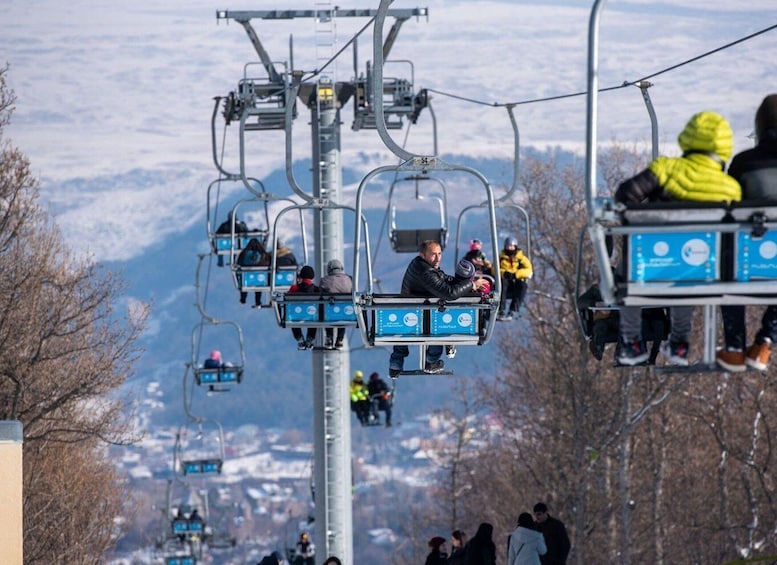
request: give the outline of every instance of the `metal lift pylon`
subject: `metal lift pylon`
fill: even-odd
[[[316,488],[315,521],[315,543],[321,555],[338,555],[345,565],[353,565],[353,546],[350,405],[347,386],[350,370],[347,344],[342,352],[318,351],[313,352],[314,478]],[[319,74],[317,84],[306,83],[299,85],[298,97],[311,111],[313,158],[313,198],[329,200],[341,204],[340,109],[355,90],[351,82],[338,83],[331,72]],[[272,82],[282,82],[251,23],[252,19],[272,20],[316,17],[317,60],[321,68],[324,56],[333,55],[334,26],[338,17],[376,17],[377,10],[344,10],[333,6],[331,0],[316,0],[315,10],[217,11],[217,20],[234,20],[242,25],[264,65]],[[320,274],[329,260],[338,257],[343,248],[342,210],[322,209],[315,222],[315,267]],[[388,10],[387,15],[395,18],[395,23],[383,45],[383,55],[388,53],[403,22],[414,16],[429,16],[426,8]],[[287,111],[285,129],[291,128]],[[287,95],[296,89],[290,88]]]

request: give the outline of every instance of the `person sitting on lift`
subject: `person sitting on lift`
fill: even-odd
[[[418,256],[412,259],[405,272],[402,283],[401,294],[407,296],[435,297],[450,301],[454,300],[473,290],[479,292],[483,287],[485,283],[484,279],[463,280],[454,283],[454,278],[444,273],[439,267],[442,257],[442,249],[439,242],[432,240],[426,240],[421,244]],[[426,357],[423,370],[428,373],[440,373],[444,367],[444,362],[440,359],[444,348],[439,345],[431,345],[426,348]],[[405,345],[395,345],[390,356],[389,376],[394,377],[399,375],[403,370],[404,360],[409,354],[409,348]]]
[[[222,362],[222,358],[220,350],[212,350],[209,358],[205,360],[203,364],[203,368],[208,369],[219,369],[225,366]]]
[[[473,263],[466,259],[462,259],[456,266],[453,282],[458,283],[462,281],[474,281],[478,276],[476,267]],[[491,290],[490,281],[483,279],[483,285],[479,291],[483,300],[487,300],[487,296]],[[453,345],[446,345],[445,348],[446,357],[451,358],[455,358],[457,348]]]
[[[482,275],[493,276],[493,266],[482,250],[482,242],[478,239],[473,239],[470,242],[469,252],[462,258],[474,264],[477,273]]]
[[[332,259],[327,264],[327,275],[321,278],[320,284],[321,292],[324,293],[334,294],[351,293],[353,286],[352,278],[344,272],[344,268],[342,262],[337,259]],[[338,327],[336,340],[333,345],[333,328],[327,327],[325,330],[326,334],[325,347],[329,349],[335,348],[340,350],[343,346],[346,329],[345,327]]]
[[[296,266],[298,263],[294,254],[291,249],[285,246],[283,240],[276,240],[276,247],[275,256],[276,254],[275,263],[276,267],[289,266]]]
[[[232,234],[232,223],[233,211],[228,212],[227,220],[220,224],[215,233],[221,235]],[[240,243],[239,234],[248,232],[249,230],[246,223],[240,220],[235,215],[234,229],[238,240],[237,244],[239,249]],[[220,267],[224,266],[224,255],[218,255],[217,264]]]
[[[313,282],[315,276],[314,269],[307,265],[302,267],[299,273],[296,284],[292,285],[288,291],[289,294],[302,293],[308,293],[312,294],[320,292],[320,288]],[[317,331],[315,327],[307,327],[306,334],[304,340],[301,328],[297,327],[292,327],[292,333],[298,344],[298,350],[312,349],[315,343],[315,339]]]
[[[502,281],[502,291],[500,308],[497,321],[508,321],[518,314],[527,293],[527,280],[532,277],[533,272],[531,263],[518,246],[518,240],[513,237],[506,237],[503,248],[499,256],[500,270]],[[511,302],[508,309],[508,300]]]
[[[379,424],[379,418],[378,411],[383,411],[385,414],[385,427],[391,427],[391,416],[392,412],[391,393],[386,382],[382,380],[377,372],[373,372],[370,376],[368,386],[368,390],[370,401],[371,414],[374,418],[375,422]]]
[[[237,265],[244,267],[251,267],[268,266],[270,263],[270,255],[265,249],[261,242],[256,238],[251,238],[248,243],[245,249],[242,250],[237,259]],[[261,292],[255,292],[255,307],[261,308]],[[240,303],[245,305],[247,297],[247,292],[240,291]]]
[[[368,424],[369,414],[369,405],[368,390],[363,381],[363,374],[361,370],[356,370],[349,389],[351,404],[351,410],[355,412],[360,423],[363,427]]]
[[[647,202],[672,201],[735,202],[741,200],[741,187],[737,181],[725,173],[725,164],[731,155],[733,147],[733,133],[727,120],[717,113],[705,110],[692,116],[678,137],[678,143],[683,153],[680,157],[656,157],[647,168],[619,185],[614,196],[615,202],[627,205]],[[641,311],[639,306],[625,306],[620,309],[620,350],[618,360],[619,364],[633,366],[644,362],[650,357],[642,334]],[[675,306],[670,308],[671,326],[669,341],[662,346],[662,354],[670,364],[688,366],[689,337],[692,325],[693,306]]]

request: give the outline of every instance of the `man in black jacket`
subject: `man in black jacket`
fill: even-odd
[[[770,94],[764,98],[756,113],[755,120],[756,146],[735,155],[731,162],[728,173],[741,183],[743,200],[772,201],[777,200],[777,94]],[[748,366],[764,372],[768,367],[771,346],[777,339],[777,305],[771,304],[764,310],[761,326],[751,346],[746,349],[745,305],[730,305],[721,307],[724,326],[725,349],[719,351],[716,357],[717,363],[731,372],[741,372],[746,370]]]
[[[534,517],[537,529],[543,534],[547,548],[547,552],[539,557],[542,565],[565,565],[571,546],[565,526],[560,520],[549,515],[547,507],[544,503],[540,502],[533,507]]]
[[[446,300],[454,300],[469,292],[478,291],[485,283],[485,279],[468,280],[464,279],[459,280],[445,274],[439,267],[442,256],[442,250],[439,241],[427,240],[421,244],[418,255],[409,263],[403,278],[401,291],[402,295],[440,298]],[[437,345],[431,345],[426,348],[425,371],[431,373],[439,373],[445,367],[441,358],[444,346]],[[404,360],[409,354],[408,346],[394,346],[390,359],[389,375],[393,377],[398,376],[403,370]]]

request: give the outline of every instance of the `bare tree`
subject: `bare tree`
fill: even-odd
[[[55,225],[38,204],[39,185],[31,175],[27,159],[2,136],[2,126],[9,122],[15,99],[5,83],[7,68],[0,72],[0,272],[0,404],[0,419],[21,420],[24,431],[24,550],[26,563],[97,563],[114,542],[114,519],[121,514],[125,491],[105,456],[105,443],[125,443],[133,439],[130,427],[131,415],[118,389],[131,374],[131,365],[139,352],[133,347],[146,317],[142,307],[132,319],[113,310],[120,296],[121,282],[89,260],[76,257],[64,243]]]
[[[736,380],[723,373],[701,375],[637,368],[618,368],[590,357],[576,320],[573,297],[582,290],[575,281],[578,240],[586,220],[582,171],[576,164],[562,165],[551,158],[541,160],[524,159],[523,178],[532,228],[534,277],[530,283],[524,320],[500,327],[498,338],[502,369],[493,385],[477,384],[482,403],[502,424],[502,433],[474,438],[485,444],[476,457],[463,460],[473,488],[462,503],[496,525],[495,539],[502,539],[513,529],[517,515],[541,499],[566,522],[573,539],[572,562],[644,563],[717,562],[775,552],[775,513],[771,415],[777,411],[773,373],[737,375]],[[645,165],[648,156],[617,146],[602,154],[602,175],[611,189]],[[592,253],[584,247],[580,273],[584,285],[597,279]]]

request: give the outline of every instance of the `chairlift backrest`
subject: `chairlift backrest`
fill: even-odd
[[[398,253],[417,253],[423,241],[432,240],[439,242],[443,251],[447,245],[448,231],[447,217],[448,213],[447,200],[447,193],[445,185],[440,179],[423,174],[417,174],[397,179],[392,183],[389,192],[389,204],[390,218],[389,237],[393,250]],[[414,219],[413,224],[421,224],[421,227],[411,226],[405,221],[398,225],[397,217],[398,202],[408,203],[409,199],[405,196],[398,196],[396,190],[400,183],[413,182],[414,196],[417,204],[426,201],[433,204],[437,215],[433,216],[427,206],[422,220]],[[417,206],[411,211],[405,211],[399,215],[407,216],[420,213]]]

